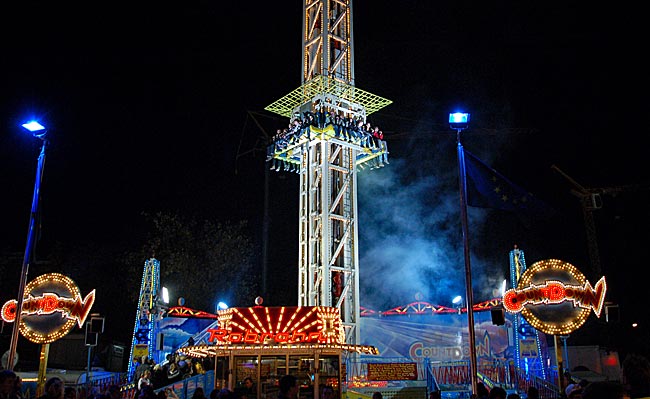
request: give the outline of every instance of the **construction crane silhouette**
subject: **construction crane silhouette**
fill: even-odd
[[[588,252],[591,268],[593,278],[598,278],[601,274],[601,267],[597,237],[593,212],[602,209],[603,205],[603,201],[602,197],[604,194],[615,196],[620,193],[628,191],[636,191],[650,187],[648,184],[639,184],[609,187],[587,188],[581,185],[555,165],[550,167],[559,173],[571,183],[575,187],[569,191],[579,199],[582,209],[586,233]]]

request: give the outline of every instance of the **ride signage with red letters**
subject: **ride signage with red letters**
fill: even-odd
[[[535,263],[523,273],[516,288],[505,291],[502,301],[505,310],[511,313],[520,313],[536,329],[550,335],[563,335],[571,333],[584,324],[591,311],[600,317],[604,302],[606,290],[606,282],[603,276],[593,287],[579,270],[569,263],[555,259],[550,259]]]
[[[50,273],[38,277],[25,286],[25,296],[23,300],[19,329],[23,336],[34,343],[45,344],[53,342],[68,334],[75,324],[82,328],[95,299],[95,290],[93,290],[82,299],[79,289],[69,277],[56,273]],[[17,314],[17,300],[9,300],[2,307],[0,315],[5,322],[14,322]]]

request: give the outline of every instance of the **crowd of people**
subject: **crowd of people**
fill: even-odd
[[[85,387],[81,388],[76,386],[66,386],[64,381],[59,377],[54,376],[47,379],[43,387],[43,393],[35,399],[122,399],[122,392],[120,386],[115,384],[106,386],[105,388],[94,387],[86,392]],[[21,377],[11,370],[0,370],[0,399],[31,399],[23,392]]]
[[[650,360],[640,354],[628,354],[622,364],[621,380],[603,380],[591,381],[584,379],[574,382],[569,374],[565,375],[569,381],[561,395],[561,399],[650,399]],[[489,389],[480,381],[477,385],[477,393],[473,398],[478,399],[521,399],[521,395],[515,392],[509,393],[502,387],[496,386]],[[526,399],[540,399],[540,394],[538,388],[529,385],[526,394]]]
[[[371,169],[381,167],[388,163],[388,153],[383,133],[378,126],[374,126],[369,122],[359,118],[341,116],[329,111],[320,111],[315,113],[308,111],[301,116],[297,114],[285,129],[277,129],[271,144],[268,148],[267,161],[272,161],[271,170],[278,171],[282,170],[299,172],[298,165],[293,162],[274,158],[274,154],[280,153],[299,142],[304,137],[311,141],[311,131],[309,127],[313,126],[322,129],[331,125],[334,131],[334,138],[353,143],[377,153],[381,151],[381,156],[372,159],[369,165]]]
[[[650,362],[646,357],[636,354],[628,354],[622,365],[621,381],[592,381],[584,380],[569,383],[562,394],[562,399],[650,399]],[[182,363],[183,359],[170,356],[165,366],[148,368],[154,363],[145,358],[141,359],[136,371],[138,393],[136,399],[180,399],[172,389],[157,390],[158,388],[171,384],[170,378],[156,380],[154,370],[165,370],[166,374],[173,363],[179,370],[178,375],[173,375],[171,380],[186,378],[193,372],[179,371],[188,367],[196,372],[202,372],[188,362]],[[44,385],[44,393],[36,399],[122,399],[122,391],[119,385],[109,385],[104,391],[92,390],[82,396],[74,387],[66,387],[64,381],[58,377],[50,377]],[[227,388],[214,389],[207,397],[202,387],[196,388],[191,399],[256,399],[254,384],[252,378],[245,378],[242,391],[233,391]],[[23,394],[21,378],[12,370],[0,370],[0,399],[26,399]],[[509,393],[503,388],[497,385],[489,389],[479,381],[474,399],[522,399],[518,393]],[[279,392],[276,399],[297,399],[299,390],[297,378],[291,375],[286,375],[279,379]],[[529,385],[525,399],[540,399],[540,393],[536,387]],[[320,399],[331,399],[333,391],[332,387],[322,387]],[[383,399],[381,392],[375,392],[372,399]],[[440,391],[431,394],[430,399],[440,398]]]
[[[176,354],[168,354],[163,363],[157,363],[152,359],[145,356],[138,358],[134,358],[135,366],[133,379],[131,382],[135,384],[138,391],[142,391],[144,386],[150,386],[155,390],[193,376],[206,373],[202,362],[198,359],[192,359]]]

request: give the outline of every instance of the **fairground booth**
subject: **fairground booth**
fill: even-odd
[[[177,354],[195,359],[211,358],[215,374],[214,388],[226,387],[235,391],[242,388],[245,377],[251,377],[255,382],[256,398],[277,398],[278,382],[283,375],[290,374],[297,377],[300,387],[300,397],[305,399],[320,398],[320,388],[326,386],[333,387],[335,399],[340,398],[341,386],[345,377],[345,359],[356,354],[377,355],[378,350],[374,346],[346,344],[344,330],[337,308],[316,306],[296,307],[273,307],[256,306],[247,308],[230,308],[218,311],[218,321],[191,340],[201,344],[184,346],[178,349]],[[178,312],[187,313],[187,309],[171,308],[172,316]]]

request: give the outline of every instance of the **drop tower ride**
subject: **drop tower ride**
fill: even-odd
[[[391,101],[355,87],[352,17],[352,0],[304,0],[302,18],[302,85],[269,105],[264,109],[289,118],[291,122],[308,114],[321,115],[321,123],[305,127],[299,136],[281,146],[276,143],[269,146],[269,159],[287,165],[300,176],[299,195],[299,245],[298,306],[333,306],[339,309],[346,336],[346,343],[360,345],[358,322],[360,317],[359,298],[357,172],[366,166],[377,164],[378,160],[387,160],[387,146],[385,141],[377,139],[368,143],[345,135],[351,132],[353,124],[341,125],[334,120],[366,123],[369,115],[388,105]]]

